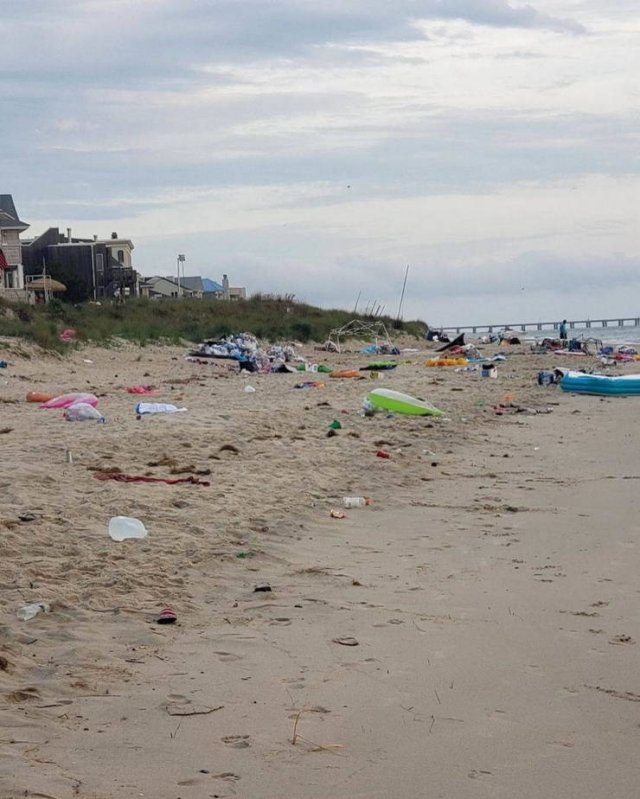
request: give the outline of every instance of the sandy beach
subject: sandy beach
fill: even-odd
[[[0,586],[2,651],[0,662],[0,798],[98,799],[236,797],[243,799],[508,798],[638,797],[640,593],[637,524],[640,511],[636,399],[575,396],[536,383],[537,370],[570,365],[553,355],[532,355],[526,346],[510,347],[495,380],[450,368],[427,368],[428,344],[407,341],[397,367],[377,380],[334,380],[319,374],[236,374],[226,362],[192,364],[178,347],[85,348],[58,358],[5,339],[0,355],[10,366],[0,371]],[[376,385],[423,397],[446,412],[443,418],[362,415],[362,399]],[[30,392],[92,391],[107,422],[68,423],[56,412],[24,401]],[[135,417],[137,400],[125,388],[140,383],[158,387],[152,399],[188,408],[184,413]],[[139,518],[150,533],[144,540],[115,542],[107,535],[108,520],[117,514]],[[328,354],[301,347],[301,354],[340,369],[359,368],[371,359],[359,353]],[[193,481],[175,484],[97,480],[98,472]],[[42,599],[52,610],[24,623],[15,616],[20,605]],[[332,518],[346,494],[371,497],[372,505]],[[177,624],[159,626],[154,619],[166,605],[176,610]],[[295,389],[296,382],[322,380],[323,388]],[[620,373],[640,371],[632,364],[618,367]],[[343,426],[328,436],[333,419]]]

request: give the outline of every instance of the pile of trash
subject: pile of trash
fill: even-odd
[[[296,358],[294,346],[288,344],[271,346],[266,350],[260,347],[258,340],[254,335],[245,332],[241,334],[228,336],[218,340],[205,341],[188,354],[187,358],[211,358],[232,360],[237,362],[241,370],[264,373],[282,371],[284,366]]]
[[[636,347],[628,345],[621,345],[617,347],[609,346],[602,346],[597,353],[600,358],[603,365],[614,365],[621,363],[636,361],[640,360]]]
[[[545,354],[551,352],[561,354],[596,355],[602,350],[602,342],[594,338],[573,338],[568,341],[546,337],[540,341],[536,341],[531,347],[531,351],[535,354]]]
[[[366,354],[400,355],[400,349],[391,343],[373,343],[366,346],[360,350],[361,353]]]

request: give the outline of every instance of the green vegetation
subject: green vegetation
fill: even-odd
[[[0,336],[14,336],[33,341],[44,348],[64,351],[68,346],[59,341],[59,333],[66,328],[74,328],[79,341],[89,341],[107,346],[118,337],[143,345],[153,342],[178,343],[185,340],[196,342],[218,338],[232,333],[249,332],[264,340],[272,342],[286,340],[324,342],[331,332],[354,319],[382,322],[392,337],[401,333],[422,338],[427,327],[422,321],[399,322],[389,317],[367,317],[340,310],[326,310],[295,301],[293,297],[256,295],[242,302],[226,302],[214,300],[180,299],[153,300],[138,298],[122,303],[107,301],[102,305],[92,304],[72,305],[54,299],[45,306],[14,305],[0,301]]]

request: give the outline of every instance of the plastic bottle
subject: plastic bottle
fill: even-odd
[[[27,621],[33,618],[41,612],[47,613],[50,612],[50,605],[45,602],[36,602],[23,606],[17,610],[17,617],[22,621]]]
[[[110,519],[108,529],[109,536],[114,540],[120,542],[129,539],[139,539],[147,537],[147,531],[143,523],[139,520],[132,517],[117,516]]]
[[[344,496],[343,499],[343,506],[346,508],[359,508],[364,507],[371,504],[371,499],[366,497],[358,496]]]

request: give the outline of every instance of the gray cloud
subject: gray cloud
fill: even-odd
[[[523,5],[510,3],[505,0],[436,0],[426,4],[427,16],[446,18],[462,19],[479,24],[491,26],[525,28],[541,28],[577,34],[586,32],[586,28],[575,20],[560,18],[542,13],[529,4]]]

